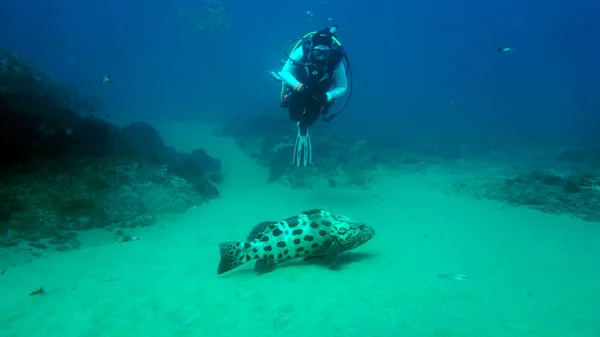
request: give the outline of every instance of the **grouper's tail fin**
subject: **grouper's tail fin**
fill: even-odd
[[[254,255],[250,250],[251,244],[247,242],[224,242],[219,244],[220,254],[220,262],[218,267],[217,274],[222,274],[238,267],[248,261],[252,260]]]

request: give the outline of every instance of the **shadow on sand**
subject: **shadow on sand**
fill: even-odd
[[[317,265],[323,266],[335,271],[344,269],[342,268],[353,263],[365,261],[377,256],[371,253],[365,253],[345,252],[333,259],[329,257],[310,258],[306,260],[298,259],[281,263],[273,267],[266,266],[261,260],[257,261],[256,262],[253,269],[242,269],[233,271],[221,276],[222,277],[226,277],[242,273],[240,274],[256,273],[260,275],[270,273],[279,268],[283,268],[294,267],[301,268],[302,266]]]
[[[359,262],[373,258],[376,255],[369,253],[364,253],[346,252],[334,258],[328,257],[312,258],[304,260],[300,259],[293,260],[288,262],[284,262],[274,267],[266,267],[259,261],[255,262],[254,271],[261,275],[264,274],[269,273],[279,268],[300,267],[310,265],[318,265],[329,268],[331,270],[342,270],[344,267],[353,263]]]

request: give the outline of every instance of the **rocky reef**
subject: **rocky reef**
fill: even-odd
[[[423,137],[398,144],[381,138],[362,139],[334,132],[327,127],[315,128],[311,134],[314,162],[313,167],[299,168],[291,165],[293,148],[296,134],[295,125],[286,118],[260,117],[231,121],[222,127],[219,134],[235,139],[239,147],[257,162],[269,170],[268,183],[284,184],[294,188],[312,188],[318,186],[367,188],[377,183],[380,169],[406,173],[433,170],[438,173],[463,177],[452,183],[440,188],[450,193],[464,194],[475,198],[496,200],[510,204],[528,207],[555,214],[567,213],[589,221],[600,221],[600,151],[586,149],[578,150],[568,149],[549,155],[531,155],[547,149],[531,148],[523,149],[517,140],[508,145],[503,140],[481,139],[473,138],[468,141],[461,137]],[[549,169],[523,169],[533,163]],[[473,179],[472,172],[477,175],[478,179]]]
[[[64,87],[55,83],[41,71],[30,66],[16,54],[0,50],[0,201],[0,247],[28,247],[34,250],[52,249],[61,251],[75,249],[81,245],[76,236],[79,231],[98,228],[114,231],[121,241],[128,236],[123,232],[128,228],[152,225],[163,216],[180,212],[219,196],[218,183],[221,179],[221,162],[201,149],[188,153],[181,153],[166,145],[157,131],[149,124],[142,122],[133,123],[121,128],[98,118],[100,105],[95,99],[82,97],[73,87],[66,91]]]
[[[306,168],[298,168],[291,165],[295,138],[295,126],[287,120],[282,118],[261,117],[253,119],[232,121],[223,126],[219,134],[235,139],[239,147],[258,163],[269,170],[268,183],[279,183],[288,185],[294,188],[312,188],[319,185],[326,184],[333,187],[340,185],[349,185],[366,187],[372,180],[370,172],[376,168],[376,160],[373,160],[368,144],[356,141],[349,152],[341,143],[342,140],[336,134],[327,132],[313,132],[312,137],[314,166]],[[348,160],[349,155],[361,160]]]
[[[570,214],[590,222],[600,222],[600,176],[593,173],[583,173],[536,169],[528,172],[515,173],[508,177],[492,177],[482,180],[460,181],[450,186],[447,190],[453,193],[464,194],[480,199],[496,200],[504,203],[536,209],[546,213],[559,214]]]
[[[258,163],[269,170],[268,183],[284,184],[296,188],[313,188],[318,186],[367,188],[377,182],[378,170],[383,167],[403,171],[418,171],[440,161],[439,157],[420,154],[406,147],[401,147],[382,139],[372,139],[368,141],[360,138],[340,134],[325,127],[319,128],[311,133],[311,139],[313,146],[313,166],[298,168],[292,165],[293,150],[296,134],[296,126],[286,118],[258,117],[257,118],[239,119],[228,122],[219,130],[219,135],[234,138],[240,148]]]

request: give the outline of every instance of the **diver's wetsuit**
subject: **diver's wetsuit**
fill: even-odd
[[[310,75],[309,71],[312,73],[316,68],[312,67],[298,65],[294,61],[299,62],[303,59],[304,53],[303,48],[298,48],[290,55],[290,59],[285,64],[282,70],[279,74],[281,78],[289,87],[294,88],[301,83],[307,88],[301,92],[291,94],[288,101],[290,117],[294,122],[298,122],[305,128],[311,125],[318,119],[321,114],[326,114],[336,98],[344,95],[348,87],[345,67],[342,62],[338,62],[335,69],[330,77],[327,69],[323,69],[318,75]],[[330,103],[325,99],[326,92],[331,98]],[[336,87],[330,90],[335,82]]]

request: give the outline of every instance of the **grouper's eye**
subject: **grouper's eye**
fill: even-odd
[[[363,230],[367,227],[363,224],[361,224],[359,227],[360,230]]]

